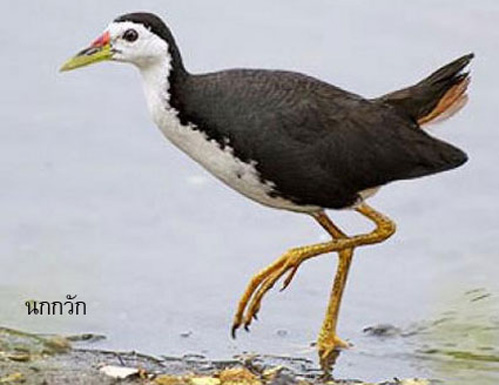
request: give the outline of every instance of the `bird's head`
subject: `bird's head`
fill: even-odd
[[[158,16],[148,13],[131,13],[119,17],[109,24],[103,34],[91,43],[89,47],[82,50],[63,64],[60,71],[68,71],[102,61],[114,61],[131,63],[140,68],[144,68],[150,65],[174,56],[179,56],[173,58],[181,63],[180,57],[171,32]]]

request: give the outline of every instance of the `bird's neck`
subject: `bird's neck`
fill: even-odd
[[[170,74],[172,70],[171,65],[171,60],[167,57],[163,60],[155,61],[144,66],[138,67],[142,76],[144,92],[146,97],[147,104],[150,112],[154,118],[155,110],[161,106],[168,107],[171,99],[170,90]]]
[[[188,75],[182,64],[178,65],[175,59],[169,55],[165,55],[162,59],[151,62],[146,65],[139,67],[140,72],[143,80],[143,86],[149,111],[157,124],[158,114],[168,112],[168,110],[173,110],[172,102],[175,98],[176,89],[184,82]]]

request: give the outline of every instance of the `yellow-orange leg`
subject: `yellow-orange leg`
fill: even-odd
[[[363,215],[373,221],[376,225],[376,229],[372,232],[364,236],[359,236],[348,238],[324,215],[320,215],[316,218],[327,231],[334,237],[340,236],[344,241],[357,239],[352,248],[346,249],[339,253],[339,258],[337,271],[325,317],[317,341],[320,362],[322,369],[328,372],[337,357],[339,349],[349,346],[336,336],[336,329],[340,306],[347,278],[353,255],[353,247],[360,245],[371,244],[381,242],[390,237],[396,231],[396,226],[394,222],[387,217],[365,204],[361,204],[356,210]]]
[[[317,346],[320,364],[325,373],[329,374],[330,369],[335,363],[341,349],[348,348],[350,345],[338,337],[336,333],[337,322],[341,303],[353,255],[354,248],[338,251],[339,255],[337,269],[326,314],[317,342]],[[348,238],[329,218],[323,211],[314,215],[314,217],[329,234],[335,239],[341,239]]]
[[[239,303],[238,310],[235,317],[232,330],[234,335],[236,330],[244,323],[246,330],[259,311],[263,297],[281,277],[288,273],[288,276],[284,283],[284,288],[288,284],[298,268],[305,260],[329,252],[337,252],[348,249],[352,249],[358,246],[378,243],[385,240],[395,232],[395,225],[393,221],[363,203],[356,208],[355,210],[369,219],[373,221],[376,225],[376,229],[369,233],[346,238],[338,239],[314,245],[301,247],[290,250],[270,266],[254,276],[247,288]],[[337,311],[333,317],[328,313],[324,322],[327,325],[336,325]],[[327,331],[332,327],[326,327],[321,333],[321,335],[333,334]],[[332,308],[339,308],[339,301],[335,300],[337,304],[330,307]],[[346,280],[346,274],[342,272],[343,280]],[[344,283],[338,283],[339,287],[344,287]]]

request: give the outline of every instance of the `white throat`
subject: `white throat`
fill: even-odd
[[[154,122],[158,127],[166,138],[197,161],[200,161],[196,155],[196,151],[192,144],[192,133],[197,132],[192,124],[182,125],[178,116],[178,111],[170,105],[171,96],[170,89],[169,76],[172,68],[170,55],[165,55],[163,59],[154,62],[144,66],[138,66],[143,79],[143,86],[149,111]]]
[[[163,59],[155,61],[146,65],[138,67],[143,79],[143,86],[147,102],[148,108],[156,124],[159,124],[156,120],[156,116],[160,111],[170,107],[169,103],[170,99],[170,92],[169,76],[171,69],[171,58],[166,55]]]

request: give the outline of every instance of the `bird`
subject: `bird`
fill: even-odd
[[[99,62],[110,61],[129,63],[137,67],[141,75],[148,109],[153,120],[166,138],[217,178],[241,194],[265,206],[308,215],[326,231],[330,239],[323,242],[290,249],[274,262],[252,276],[237,306],[232,326],[232,336],[242,325],[247,331],[259,313],[264,295],[283,278],[283,290],[289,285],[302,263],[309,259],[333,252],[338,254],[338,264],[324,320],[316,342],[320,364],[326,372],[332,367],[340,351],[351,346],[336,334],[341,302],[355,248],[383,242],[396,232],[396,223],[366,202],[384,186],[395,181],[418,178],[454,169],[464,164],[469,157],[462,150],[429,134],[424,130],[428,125],[456,114],[467,103],[470,74],[466,69],[474,57],[473,53],[465,55],[444,66],[414,85],[374,98],[366,98],[311,76],[296,72],[280,70],[237,68],[195,75],[186,69],[179,48],[169,27],[157,15],[146,12],[135,12],[122,15],[113,20],[96,40],[64,63],[60,70],[67,71]],[[326,211],[349,209],[373,223],[374,231],[349,236],[332,221]]]

